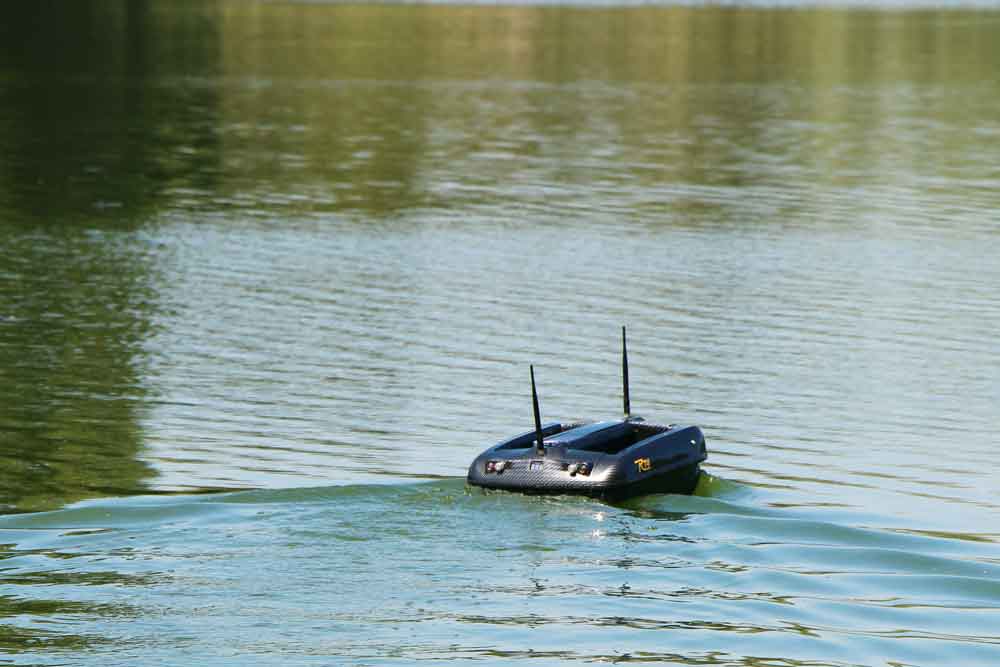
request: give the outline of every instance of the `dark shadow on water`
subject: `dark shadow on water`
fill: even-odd
[[[218,98],[214,85],[193,85],[190,76],[209,77],[218,71],[218,34],[213,17],[213,3],[204,3],[200,10],[180,2],[172,12],[142,0],[111,2],[75,2],[62,0],[12,5],[5,9],[0,35],[0,145],[4,154],[0,195],[4,224],[37,229],[94,226],[124,228],[139,226],[156,213],[163,191],[169,187],[211,185],[212,166],[218,159],[217,141],[213,130]]]
[[[141,492],[152,471],[138,459],[144,443],[140,420],[148,389],[143,382],[144,344],[155,327],[158,249],[135,233],[155,220],[169,187],[212,187],[213,166],[220,158],[213,128],[218,95],[212,86],[191,85],[185,76],[216,73],[219,54],[213,4],[167,6],[137,0],[117,2],[50,1],[6,6],[0,28],[0,260],[0,454],[0,512],[50,509],[81,498]]]

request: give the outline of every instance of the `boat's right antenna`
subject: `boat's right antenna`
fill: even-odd
[[[543,457],[545,453],[538,400],[533,369],[533,365],[529,365],[531,381],[532,398],[534,418],[536,441],[535,454]]]
[[[626,327],[622,325],[622,367],[623,389],[623,402],[624,416],[627,421],[630,417],[629,383],[628,368],[628,364],[626,338]]]

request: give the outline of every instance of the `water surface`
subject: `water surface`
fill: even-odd
[[[995,665],[1000,656],[997,444],[1000,208],[999,13],[986,10],[716,7],[426,6],[136,2],[58,3],[10,10],[0,43],[0,504],[0,664],[342,664],[623,662],[722,665]],[[652,497],[624,505],[467,492],[462,477],[478,451],[530,423],[526,365],[535,363],[545,417],[615,416],[620,405],[617,331],[630,325],[633,408],[651,417],[701,424],[709,439],[708,473],[694,498]]]

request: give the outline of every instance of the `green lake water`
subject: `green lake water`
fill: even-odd
[[[896,2],[878,9],[807,5],[363,5],[292,2],[137,2],[25,2],[5,8],[0,45],[0,665],[343,665],[624,663],[761,667],[999,665],[1000,654],[1000,13],[983,4],[950,9]],[[614,417],[620,408],[618,334],[629,324],[633,410],[650,418],[702,425],[710,452],[695,496],[650,496],[624,503],[472,492],[463,483],[467,464],[487,445],[531,427],[528,363],[535,364],[544,418]]]

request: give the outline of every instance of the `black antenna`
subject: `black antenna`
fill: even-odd
[[[538,400],[533,370],[533,365],[529,365],[530,371],[532,395],[536,440],[536,446],[535,451],[536,455],[543,456],[545,454],[539,408]]]
[[[627,351],[626,340],[626,327],[622,325],[622,366],[623,388],[623,398],[624,416],[627,421],[630,416],[629,384]]]

